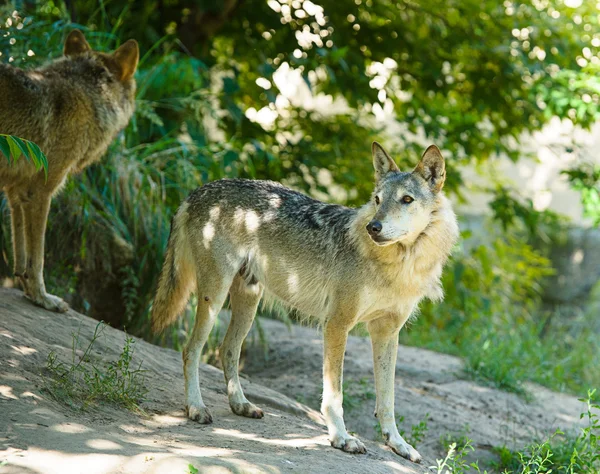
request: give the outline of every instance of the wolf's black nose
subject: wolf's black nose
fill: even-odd
[[[376,220],[372,220],[367,224],[366,228],[369,234],[372,235],[376,235],[380,233],[382,229],[382,223]]]

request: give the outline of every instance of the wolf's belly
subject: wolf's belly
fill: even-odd
[[[271,262],[267,265],[255,265],[252,270],[254,275],[265,287],[265,300],[276,300],[286,306],[294,308],[307,316],[323,321],[328,317],[331,310],[333,297],[336,293],[337,289],[333,281],[324,268],[320,268],[319,264],[307,265],[295,265],[280,259],[276,262]]]

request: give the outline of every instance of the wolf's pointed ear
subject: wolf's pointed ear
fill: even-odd
[[[135,40],[131,39],[122,45],[113,53],[113,57],[120,68],[120,75],[119,80],[124,81],[129,80],[135,73],[139,59],[139,49],[138,44]]]
[[[398,167],[394,161],[387,153],[381,145],[377,142],[373,142],[372,147],[373,163],[375,171],[377,181],[381,180],[385,175],[391,172],[399,171]]]
[[[412,173],[418,174],[427,181],[433,192],[439,192],[443,187],[446,175],[444,159],[439,149],[434,145],[430,145],[424,153],[420,161]]]
[[[90,46],[86,40],[85,37],[81,31],[76,29],[69,33],[65,42],[63,51],[65,56],[71,56],[84,53],[91,50]]]

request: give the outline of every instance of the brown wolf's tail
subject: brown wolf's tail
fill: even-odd
[[[157,333],[161,332],[170,324],[176,320],[186,305],[191,291],[196,282],[195,265],[187,236],[187,204],[183,203],[172,220],[171,229],[164,261],[160,276],[157,290],[153,303],[151,319],[153,332]]]

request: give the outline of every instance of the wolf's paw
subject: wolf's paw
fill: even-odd
[[[199,422],[201,424],[211,424],[213,421],[212,416],[208,410],[205,406],[199,406],[191,405],[186,407],[186,415],[190,420]]]
[[[340,449],[346,452],[356,454],[366,454],[366,448],[362,442],[358,439],[351,436],[347,435],[345,436],[338,436],[331,440],[331,445],[335,448]]]
[[[264,417],[264,412],[259,408],[253,404],[249,402],[243,403],[230,403],[230,407],[235,414],[246,417],[251,418],[259,419]]]
[[[69,308],[68,304],[60,298],[46,293],[43,293],[33,296],[28,292],[24,293],[33,303],[46,309],[50,311],[58,312],[62,313],[66,312]]]
[[[407,443],[404,439],[400,438],[399,440],[388,440],[386,443],[395,453],[413,462],[417,463],[421,463],[421,456],[411,445]]]

